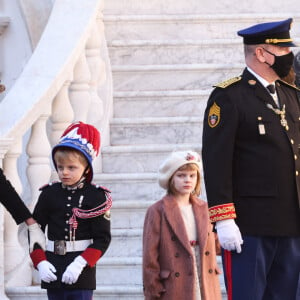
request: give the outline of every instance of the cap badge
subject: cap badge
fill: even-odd
[[[208,118],[208,125],[212,128],[216,127],[219,124],[220,120],[220,108],[214,101],[214,103],[210,108]]]

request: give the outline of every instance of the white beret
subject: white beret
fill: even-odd
[[[158,180],[161,187],[165,189],[168,189],[168,183],[173,174],[181,167],[186,164],[192,164],[190,163],[196,164],[199,168],[199,175],[200,173],[200,169],[201,165],[200,160],[200,155],[196,152],[189,150],[187,151],[180,151],[172,152],[162,163],[159,168]]]

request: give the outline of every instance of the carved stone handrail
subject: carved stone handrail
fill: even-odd
[[[61,0],[55,2],[48,23],[40,40],[33,54],[19,78],[0,104],[0,138],[4,137],[20,138],[31,126],[38,118],[44,110],[45,103],[52,101],[64,83],[69,79],[69,75],[73,70],[73,68],[83,51],[103,1],[99,0]]]
[[[0,147],[2,151],[1,163],[4,156],[3,168],[12,184],[18,186],[18,191],[22,191],[22,184],[18,175],[18,167],[17,160],[24,148],[28,157],[26,166],[22,166],[26,171],[30,188],[29,207],[33,208],[38,196],[38,187],[47,182],[51,175],[50,148],[57,140],[63,129],[73,120],[82,120],[93,124],[100,129],[102,136],[109,137],[109,119],[112,114],[112,87],[111,72],[105,37],[102,11],[105,0],[56,0],[53,5],[52,11],[47,24],[39,41],[32,55],[20,76],[0,104]],[[29,274],[22,274],[21,270],[26,270],[17,266],[29,262],[18,254],[18,261],[3,263],[4,258],[1,253],[8,257],[3,250],[3,243],[0,243],[0,265],[5,265],[5,270],[0,268],[0,298],[5,300],[3,279],[4,271],[7,286],[20,285],[28,285],[28,281],[22,280]],[[6,236],[17,235],[17,228],[5,221],[4,231]],[[14,243],[18,243],[17,239],[10,238],[10,251],[14,251]],[[3,219],[0,213],[0,237],[3,233]],[[28,257],[28,249],[23,255]],[[8,172],[7,167],[14,168]],[[15,244],[15,252],[19,246]]]

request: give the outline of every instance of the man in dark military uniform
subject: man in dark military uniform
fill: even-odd
[[[205,111],[203,137],[203,160],[206,188],[211,220],[215,225],[223,251],[223,262],[228,298],[236,300],[273,300],[277,299],[293,300],[300,299],[300,286],[298,286],[300,265],[300,162],[299,154],[300,138],[300,108],[297,99],[297,88],[279,79],[288,75],[293,63],[293,54],[290,49],[294,44],[289,34],[292,18],[282,21],[258,24],[237,32],[244,39],[245,60],[247,66],[242,75],[217,85],[211,94]]]

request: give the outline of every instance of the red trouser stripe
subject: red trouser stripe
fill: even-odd
[[[227,292],[228,300],[232,300],[232,270],[231,265],[232,267],[231,256],[231,252],[227,250],[224,250],[224,256],[225,272],[227,288]]]

